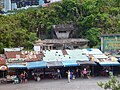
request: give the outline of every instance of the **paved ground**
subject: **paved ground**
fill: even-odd
[[[49,80],[51,79],[47,80],[41,80],[40,82],[30,81],[26,83],[16,84],[15,85],[10,83],[11,84],[1,84],[0,86],[0,90],[104,90],[100,88],[97,84],[97,82],[101,81],[104,82],[108,81],[108,78],[102,77],[95,77],[93,78],[88,79],[84,79],[78,78],[80,79],[71,80],[70,84],[69,82],[68,84],[67,79],[55,80]]]

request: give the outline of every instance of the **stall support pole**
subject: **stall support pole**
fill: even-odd
[[[4,77],[4,70],[3,72],[3,79]]]
[[[44,74],[44,79],[45,77],[45,67],[43,70]]]
[[[94,76],[94,66],[92,66],[92,76]]]

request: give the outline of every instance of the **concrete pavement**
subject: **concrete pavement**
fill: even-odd
[[[72,79],[70,83],[67,82],[67,79],[55,80],[49,79],[39,81],[41,82],[29,81],[26,83],[15,84],[15,85],[11,83],[9,84],[1,84],[0,86],[0,90],[105,90],[101,88],[97,85],[97,82],[101,81],[104,82],[108,81],[109,78],[103,77],[93,77],[95,78],[85,79],[80,78],[73,80]]]

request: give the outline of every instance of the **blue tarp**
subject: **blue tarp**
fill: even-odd
[[[91,48],[87,48],[88,51],[92,51],[92,49]]]
[[[118,61],[114,62],[110,61],[105,61],[107,62],[100,62],[98,63],[102,66],[120,66],[120,63]]]
[[[34,62],[28,62],[27,64],[27,68],[31,69],[38,68],[45,68],[47,64],[46,63],[45,61],[38,61]]]
[[[9,68],[27,68],[26,65],[18,64],[10,64],[6,66]]]
[[[70,66],[78,66],[77,62],[75,61],[77,60],[65,60],[67,61],[62,61],[62,63],[65,67]]]

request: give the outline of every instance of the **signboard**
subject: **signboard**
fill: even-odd
[[[103,50],[106,51],[115,50],[119,50],[120,48],[120,36],[107,36],[103,37]]]

